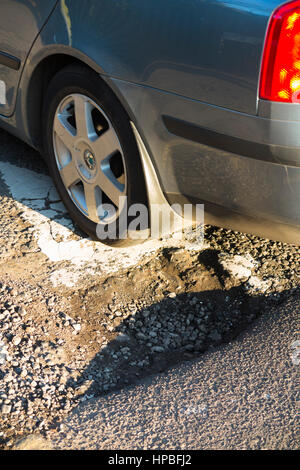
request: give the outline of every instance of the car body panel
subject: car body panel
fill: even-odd
[[[260,233],[260,219],[265,226],[280,225],[279,236],[273,229],[261,231],[268,237],[272,233],[287,242],[289,235],[283,236],[286,227],[291,235],[290,241],[300,243],[295,234],[300,232],[300,108],[299,104],[271,103],[258,100],[258,88],[262,51],[269,18],[273,10],[281,3],[273,0],[228,1],[206,0],[102,0],[96,1],[60,0],[30,50],[21,78],[15,114],[2,120],[2,125],[32,145],[37,146],[30,132],[27,95],[32,75],[42,61],[56,54],[72,57],[86,64],[98,73],[117,95],[139,133],[149,154],[164,193],[171,203],[182,198],[187,201],[205,203],[210,221],[246,231],[247,225],[241,218],[256,221],[248,226],[251,232]],[[217,217],[221,212],[235,215]]]
[[[149,150],[154,157],[154,161],[164,192],[184,195],[191,200],[210,202],[219,206],[223,206],[239,213],[289,224],[300,224],[300,110],[297,103],[298,120],[292,121],[271,120],[224,109],[150,89],[119,81],[117,85],[132,108],[131,114],[138,117],[137,122],[144,141],[149,143]],[[280,152],[274,155],[274,161],[266,161],[260,158],[259,152],[250,157],[233,153],[202,144],[171,133],[167,130],[162,117],[166,115],[182,119],[187,122],[211,129],[226,135],[238,136],[248,141],[297,145],[297,160],[291,165],[284,162],[285,152],[281,160]]]
[[[44,0],[40,3],[33,0],[0,0],[0,53],[20,64],[15,67],[3,64],[0,57],[0,79],[5,85],[5,94],[0,103],[0,114],[8,115],[13,112],[19,79],[27,56],[35,39],[52,10],[57,2],[57,0]]]
[[[56,9],[40,36],[42,46],[63,45],[84,54],[101,68],[103,72],[109,76],[167,91],[212,104],[249,113],[255,114],[257,109],[257,86],[264,38],[269,17],[278,2],[274,0],[249,0],[245,6],[245,1],[193,0],[102,0],[97,2],[88,0],[63,0]]]

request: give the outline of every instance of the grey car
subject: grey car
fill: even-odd
[[[118,241],[108,238],[106,242],[117,243],[127,241],[119,222],[124,211],[136,203],[152,208],[154,204],[205,204],[205,222],[300,245],[300,98],[300,50],[298,46],[300,31],[300,1],[282,3],[277,0],[43,0],[0,0],[0,125],[39,150],[46,160],[56,187],[72,218],[81,229],[95,238],[99,225],[108,229],[113,224],[118,227]],[[103,210],[109,206],[115,210]]]

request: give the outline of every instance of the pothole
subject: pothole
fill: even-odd
[[[85,393],[88,398],[135,381],[139,377],[161,371],[184,360],[194,357],[210,348],[233,339],[264,311],[266,303],[280,302],[282,295],[271,290],[266,296],[264,283],[255,275],[257,264],[249,257],[227,257],[216,250],[208,249],[201,252],[193,252],[176,248],[163,250],[144,264],[128,271],[120,276],[112,276],[103,283],[78,292],[76,302],[81,303],[81,311],[88,311],[88,320],[102,338],[100,348],[78,379],[72,382],[72,386]]]
[[[261,278],[261,265],[248,254],[229,254],[216,249],[206,249],[202,251],[185,250],[179,247],[168,247],[151,254],[138,265],[108,277],[96,277],[94,285],[73,290],[48,289],[36,282],[16,278],[0,285],[1,300],[0,311],[0,414],[2,446],[13,445],[13,438],[28,433],[42,432],[45,437],[78,403],[133,383],[143,377],[167,370],[171,366],[198,356],[210,348],[231,341],[274,302],[278,302],[291,292],[295,283],[290,282],[290,290],[280,289],[273,276]]]

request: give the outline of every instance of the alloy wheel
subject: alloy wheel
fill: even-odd
[[[111,121],[98,104],[87,96],[82,94],[70,94],[62,100],[56,110],[53,126],[53,142],[56,162],[62,181],[72,200],[82,214],[95,223],[110,224],[116,220],[124,207],[127,188],[126,168],[123,151],[117,134]]]

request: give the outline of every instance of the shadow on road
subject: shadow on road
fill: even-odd
[[[170,367],[199,356],[203,352],[223,343],[228,343],[234,340],[254,322],[266,309],[278,304],[291,294],[286,291],[279,294],[259,295],[251,293],[247,290],[247,282],[235,285],[229,274],[218,262],[218,251],[208,249],[198,255],[198,278],[202,278],[203,290],[166,294],[164,299],[151,305],[132,312],[109,311],[105,326],[109,326],[115,338],[101,348],[77,380],[70,380],[69,385],[76,389],[79,398],[82,390],[86,397],[98,396],[113,389],[119,389],[140,379],[166,370]],[[190,289],[197,272],[188,273],[189,281],[185,280]],[[211,275],[212,269],[217,276],[220,288],[212,288],[216,283],[215,276]],[[131,281],[138,285],[138,277],[135,275]],[[151,281],[145,275],[144,284]],[[206,282],[202,277],[206,271]],[[178,276],[184,277],[183,271]],[[203,267],[202,273],[199,265]]]

